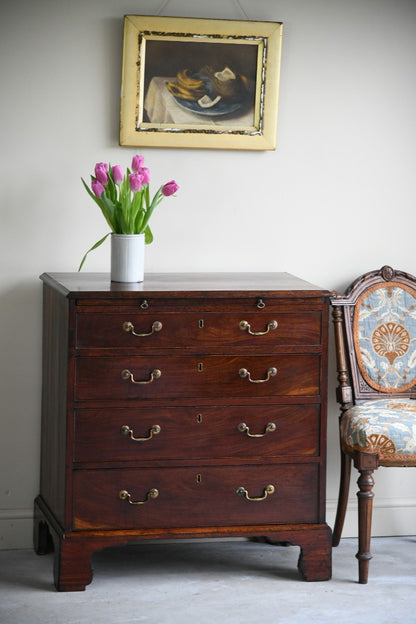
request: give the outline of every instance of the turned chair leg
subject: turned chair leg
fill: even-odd
[[[369,563],[372,557],[370,550],[371,532],[372,508],[374,495],[373,490],[374,485],[373,470],[360,470],[360,476],[358,480],[359,491],[357,492],[358,502],[358,513],[359,545],[358,552],[356,556],[359,563],[359,583],[366,584],[368,580]]]
[[[335,547],[339,545],[340,540],[344,524],[348,500],[351,471],[351,457],[344,452],[341,447],[341,462],[340,481],[338,501],[336,517],[333,533],[332,544]]]

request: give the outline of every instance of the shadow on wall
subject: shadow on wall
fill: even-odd
[[[32,495],[38,488],[37,467],[39,463],[41,395],[42,351],[41,345],[42,291],[40,280],[27,280],[15,284],[0,296],[0,342],[1,346],[0,357],[1,372],[0,393],[2,404],[1,423],[2,421],[1,450],[2,462],[9,468],[0,477],[5,486],[0,488],[0,509],[30,508],[33,504]],[[30,500],[22,500],[22,492],[30,495]]]

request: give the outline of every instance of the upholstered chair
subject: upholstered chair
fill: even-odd
[[[374,471],[381,466],[416,466],[416,359],[416,277],[385,265],[379,270],[368,272],[354,281],[343,295],[333,295],[331,301],[333,308],[338,376],[337,399],[341,407],[340,423],[341,471],[338,505],[333,537],[333,546],[338,546],[341,537],[347,505],[352,461],[359,472],[358,485],[358,516],[359,544],[357,556],[359,564],[359,583],[367,583],[371,554],[370,550]]]

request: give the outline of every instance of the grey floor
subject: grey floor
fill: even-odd
[[[320,624],[367,623],[410,624],[416,621],[416,537],[373,538],[369,585],[357,584],[356,539],[343,539],[339,547],[333,550],[333,578],[328,582],[308,583],[302,580],[296,570],[299,548],[275,546],[247,541],[197,541],[191,542],[143,543],[101,551],[93,556],[94,579],[84,592],[68,593],[55,592],[52,582],[53,555],[37,556],[30,550],[0,551],[0,624],[287,624]]]

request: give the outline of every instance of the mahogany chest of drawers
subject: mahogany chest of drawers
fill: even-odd
[[[299,569],[306,580],[328,580],[331,574],[330,530],[325,521],[325,483],[328,292],[286,273],[244,274],[148,274],[140,284],[113,284],[106,274],[43,274],[43,373],[41,475],[40,493],[35,502],[35,547],[38,554],[55,549],[55,585],[59,591],[81,590],[92,580],[91,555],[98,549],[139,539],[229,537],[261,537],[272,543],[284,542],[300,546]]]

